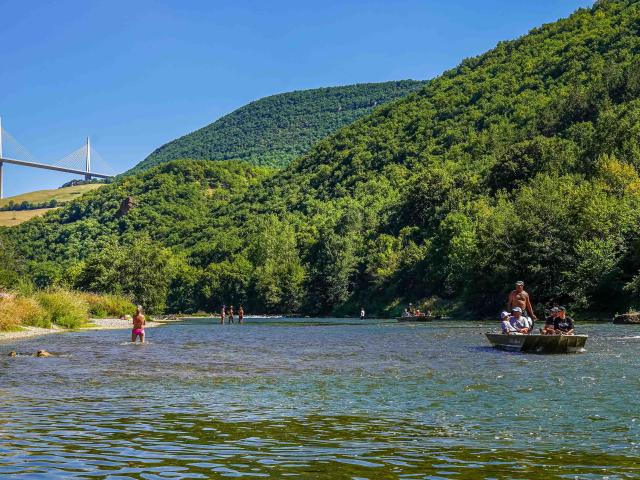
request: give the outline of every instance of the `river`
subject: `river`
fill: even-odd
[[[127,344],[127,330],[89,331],[44,336],[0,345],[0,478],[33,479],[49,478],[178,479],[240,477],[339,479],[514,479],[607,479],[640,478],[640,327],[607,324],[581,324],[579,330],[590,335],[585,354],[547,356],[500,352],[489,347],[482,333],[494,325],[475,322],[438,322],[416,325],[377,321],[255,319],[244,325],[217,325],[210,319],[193,319],[148,330],[148,345]],[[6,357],[9,350],[30,353],[42,348],[62,355],[48,358]]]

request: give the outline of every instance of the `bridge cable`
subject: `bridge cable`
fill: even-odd
[[[37,163],[41,163],[35,156],[11,135],[8,131],[3,128],[2,130],[3,156],[6,158],[14,158],[17,160],[22,160]]]

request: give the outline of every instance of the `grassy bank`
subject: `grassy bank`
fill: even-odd
[[[89,323],[89,318],[119,317],[125,314],[132,314],[135,308],[128,299],[113,295],[100,295],[61,289],[54,289],[27,293],[10,293],[0,300],[0,331],[10,331],[26,327],[50,328],[55,325],[59,327],[72,329],[81,327]]]

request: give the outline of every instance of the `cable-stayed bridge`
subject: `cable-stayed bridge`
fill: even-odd
[[[2,122],[0,118],[0,199],[3,198],[3,166],[5,163],[28,167],[81,175],[87,180],[94,178],[110,178],[114,176],[112,169],[91,146],[88,136],[85,144],[76,150],[63,158],[52,163],[44,163],[39,161],[8,132],[2,128]],[[4,152],[10,149],[14,154],[14,158],[4,155]],[[91,170],[96,166],[104,173],[100,173]],[[2,148],[6,146],[6,150]]]

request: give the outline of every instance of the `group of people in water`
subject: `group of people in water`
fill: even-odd
[[[145,333],[146,319],[141,305],[137,305],[135,314],[132,318],[130,315],[124,315],[123,319],[132,321],[133,325],[131,339],[131,343],[136,343],[139,338],[140,343],[145,343]],[[234,307],[231,304],[228,308],[223,304],[220,311],[220,324],[225,324],[225,317],[228,323],[232,324],[235,323]],[[237,312],[237,319],[240,324],[244,322],[244,310],[242,305],[240,305]]]
[[[501,312],[500,316],[502,333],[519,335],[532,333],[533,329],[533,323],[537,318],[533,310],[529,294],[524,289],[524,281],[517,281],[514,290],[509,294],[508,301],[508,311]],[[550,315],[545,318],[545,323],[544,328],[539,329],[540,334],[547,335],[574,335],[574,321],[570,317],[566,315],[566,309],[561,306],[555,306],[550,311]]]
[[[220,324],[225,324],[225,316],[229,325],[235,323],[234,307],[231,304],[228,308],[223,304],[220,311]],[[237,314],[238,323],[242,324],[244,321],[244,312],[243,307],[241,304],[238,309]]]
[[[533,323],[537,318],[533,310],[529,294],[524,289],[524,282],[518,281],[515,285],[515,289],[508,295],[508,311],[500,312],[502,334],[531,334],[533,329]],[[574,335],[574,320],[566,315],[566,309],[561,306],[551,308],[550,314],[545,320],[544,328],[539,329],[542,335]],[[146,320],[141,306],[137,305],[135,314],[132,319],[133,324],[131,341],[135,342],[139,339],[142,344],[145,340],[145,330]],[[224,324],[226,319],[229,324],[235,323],[234,306],[222,305],[220,312],[220,324]],[[402,317],[430,316],[431,312],[424,313],[410,305],[404,311]],[[237,311],[238,324],[244,322],[244,310],[241,304]],[[361,308],[360,317],[364,319],[364,308]]]

